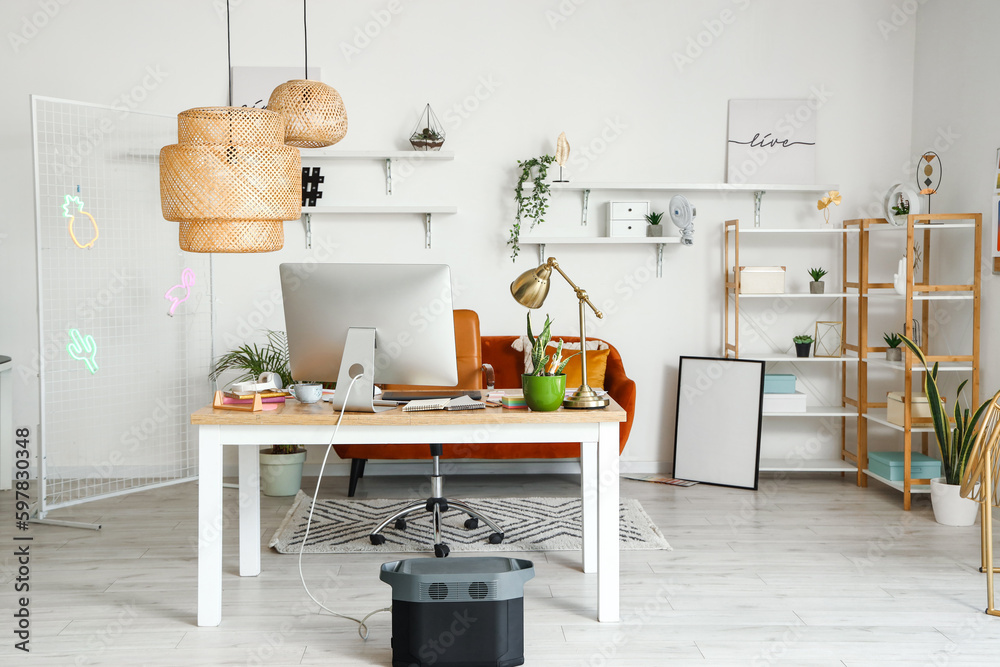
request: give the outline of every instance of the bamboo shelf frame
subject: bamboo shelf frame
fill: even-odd
[[[917,424],[912,416],[913,376],[922,377],[924,370],[912,352],[904,348],[903,364],[890,363],[871,354],[885,353],[886,346],[872,345],[868,335],[870,298],[878,296],[873,290],[894,288],[891,283],[875,283],[870,281],[870,232],[902,231],[879,217],[844,221],[844,227],[858,230],[860,239],[858,247],[858,276],[856,281],[845,280],[845,289],[858,290],[857,338],[855,343],[846,342],[845,348],[859,356],[857,398],[848,398],[845,391],[845,401],[857,403],[863,417],[857,422],[857,457],[859,486],[866,486],[869,476],[903,491],[903,510],[911,509],[912,493],[924,493],[929,480],[911,478],[913,436],[916,431],[920,437],[922,453],[928,454],[929,438],[925,424]],[[927,355],[928,363],[952,364],[951,368],[941,367],[940,372],[951,371],[970,373],[972,401],[977,406],[979,401],[980,327],[982,256],[982,215],[978,213],[964,214],[920,214],[908,216],[904,249],[907,257],[913,257],[914,245],[920,231],[923,250],[923,260],[919,279],[915,274],[913,262],[907,261],[904,334],[912,340],[914,315],[918,310],[923,336],[921,348],[927,350],[930,337],[930,302],[934,296],[946,299],[949,294],[966,300],[972,295],[972,354],[958,355]],[[900,482],[889,482],[868,471],[868,429],[870,422],[884,423],[873,417],[875,409],[886,408],[886,403],[870,401],[868,392],[869,364],[902,371],[904,386],[904,421],[902,429],[904,456],[904,479]],[[931,283],[932,231],[944,232],[953,229],[974,230],[972,267],[975,275],[971,284],[935,284]],[[847,253],[844,257],[844,275],[847,276]],[[957,221],[971,221],[967,224],[958,224]]]

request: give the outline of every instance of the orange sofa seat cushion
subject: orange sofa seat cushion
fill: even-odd
[[[597,389],[604,389],[607,362],[611,349],[602,350],[587,350],[588,386]],[[566,382],[567,389],[582,386],[582,361],[578,354],[569,361],[563,371],[567,377]],[[576,354],[576,350],[562,350],[561,360]]]

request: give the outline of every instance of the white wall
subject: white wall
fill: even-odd
[[[724,181],[728,99],[821,97],[817,180],[839,183],[846,203],[832,213],[835,220],[862,215],[910,154],[916,24],[904,20],[899,30],[883,35],[893,7],[891,0],[841,2],[721,0],[715,2],[562,0],[473,3],[454,0],[392,2],[310,3],[311,59],[346,101],[351,126],[342,149],[401,148],[424,103],[431,102],[444,122],[457,161],[424,166],[397,184],[396,200],[457,203],[460,214],[435,220],[434,247],[425,251],[418,217],[335,219],[314,224],[314,251],[305,251],[301,225],[287,223],[285,250],[262,256],[218,256],[216,263],[219,349],[242,337],[249,325],[282,328],[281,306],[273,301],[278,263],[313,257],[331,261],[447,262],[461,290],[456,305],[478,309],[486,334],[521,333],[524,311],[507,295],[508,282],[537,260],[532,247],[512,266],[504,243],[513,212],[514,161],[554,150],[555,136],[565,130],[574,149],[570,179],[711,182]],[[225,24],[217,2],[182,0],[168,3],[17,1],[4,2],[2,61],[0,169],[7,206],[0,228],[0,278],[3,289],[0,349],[26,369],[16,375],[15,419],[17,426],[37,423],[37,385],[29,369],[36,353],[32,176],[28,95],[32,93],[103,103],[130,101],[140,109],[172,114],[193,106],[220,105],[226,102]],[[721,221],[753,214],[751,196],[690,195],[699,212],[695,247],[668,247],[663,279],[649,278],[650,249],[549,248],[610,315],[594,332],[617,345],[638,388],[637,418],[624,461],[633,467],[670,469],[677,356],[718,354],[721,335]],[[249,66],[298,65],[301,61],[299,4],[274,0],[242,0],[232,8],[233,64]],[[381,168],[376,164],[338,164],[326,196],[345,202],[382,202]],[[768,195],[764,206],[771,224],[818,224],[814,197]],[[542,232],[579,232],[577,199],[570,194],[556,199]],[[568,289],[556,285],[546,307],[557,322],[556,333],[575,334],[575,305]],[[968,83],[969,100],[990,81],[987,22],[981,22],[981,75]],[[963,84],[942,74],[918,81],[925,99]],[[359,52],[345,58],[344,47],[367,29],[377,35]],[[997,141],[990,141],[981,155],[984,173]],[[595,193],[593,222],[601,223],[599,204],[608,197]],[[39,13],[46,4],[59,8],[50,19]],[[794,247],[778,262],[795,266]],[[986,128],[986,105],[974,120]],[[32,36],[23,43],[9,35],[22,32]],[[791,277],[804,290],[805,274]],[[938,125],[922,116],[921,129]],[[667,207],[661,195],[653,207]]]
[[[983,247],[981,346],[981,401],[1000,389],[1000,355],[995,348],[993,334],[1000,326],[1000,277],[992,275],[992,258],[989,252],[992,196],[997,174],[997,150],[1000,146],[1000,124],[996,121],[1000,98],[995,71],[998,61],[992,29],[1000,22],[1000,4],[986,0],[968,0],[961,3],[925,3],[916,14],[918,48],[915,61],[914,119],[912,144],[914,156],[932,147],[941,155],[944,171],[940,194],[934,197],[934,212],[982,212],[985,232]],[[969,258],[968,244],[963,248],[949,248],[955,257]],[[954,268],[967,278],[971,273],[966,261]]]

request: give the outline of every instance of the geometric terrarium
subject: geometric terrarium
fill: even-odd
[[[815,334],[814,336],[815,344],[814,357],[841,357],[843,352],[843,322],[837,321],[817,321],[815,327]]]
[[[414,149],[426,151],[431,150],[436,151],[441,149],[445,139],[445,132],[440,122],[428,103],[427,104],[412,132],[410,138],[410,142]]]

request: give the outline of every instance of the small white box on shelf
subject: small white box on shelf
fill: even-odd
[[[901,426],[904,426],[904,392],[889,392],[887,395],[887,420],[891,423]],[[924,393],[913,393],[911,397],[911,420],[922,421],[930,421],[932,418],[927,397]],[[942,396],[942,400],[946,402],[946,397]]]
[[[748,294],[785,294],[785,266],[769,267],[740,266],[739,270],[738,281],[741,293]]]
[[[807,405],[806,394],[800,392],[796,392],[791,394],[763,394],[763,398],[762,411],[765,415],[770,413],[807,412]]]
[[[646,237],[646,231],[647,223],[643,220],[610,220],[608,231],[610,237]]]
[[[647,222],[645,218],[649,211],[649,202],[609,202],[608,209],[608,237],[646,237]]]

